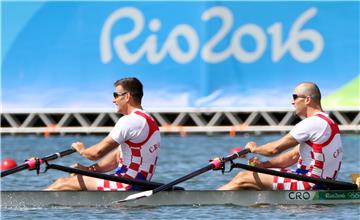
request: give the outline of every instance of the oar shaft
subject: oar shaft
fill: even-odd
[[[5,176],[18,172],[29,168],[29,165],[25,163],[26,164],[23,164],[12,169],[11,169],[1,172],[1,177],[5,177]]]
[[[1,177],[4,177],[11,174],[16,173],[23,170],[28,169],[32,169],[32,165],[34,164],[34,161],[27,161],[27,162],[19,166],[12,169],[1,172]],[[61,157],[72,154],[73,153],[77,151],[74,149],[70,149],[60,152],[44,157],[39,160],[40,163],[42,163],[45,161],[49,161],[54,160]]]
[[[207,166],[197,170],[189,174],[171,182],[167,184],[166,184],[154,189],[153,192],[153,193],[157,193],[158,192],[167,190],[171,188],[177,184],[185,181],[206,172],[215,168],[216,167],[212,164],[207,165]]]
[[[70,173],[80,174],[81,175],[108,180],[137,186],[148,190],[150,189],[154,189],[163,185],[165,185],[163,183],[153,182],[142,180],[131,179],[119,176],[110,175],[82,170],[74,168],[68,167],[63,166],[55,164],[49,164],[46,169],[54,169]],[[179,187],[174,187],[175,190],[183,190],[183,188]]]
[[[213,161],[206,166],[195,171],[191,173],[173,181],[165,185],[159,187],[153,190],[153,193],[156,193],[165,190],[167,190],[173,186],[177,184],[185,181],[194,177],[202,174],[210,170],[217,168],[218,164],[214,161]],[[249,149],[245,149],[243,150],[230,155],[223,158],[222,159],[223,162],[225,163],[235,159],[250,152],[250,150]]]
[[[129,196],[122,200],[118,201],[116,201],[116,203],[120,203],[132,200],[150,196],[154,194],[171,188],[177,184],[185,181],[189,179],[202,174],[210,170],[215,169],[221,168],[222,163],[225,163],[235,159],[250,152],[248,149],[247,149],[240,151],[232,154],[232,155],[225,157],[221,159],[217,159],[212,161],[207,165],[191,173],[177,179],[171,182],[154,189],[155,190],[150,190],[143,192],[134,194]]]
[[[240,151],[228,156],[221,159],[217,159],[212,161],[207,165],[191,173],[184,176],[164,185],[154,189],[155,190],[151,190],[131,195],[122,200],[118,201],[116,201],[116,203],[120,203],[132,200],[150,196],[158,192],[160,192],[169,189],[177,184],[185,181],[191,178],[199,175],[213,169],[217,169],[221,168],[222,163],[225,163],[235,159],[250,152],[249,148],[244,150]]]
[[[169,183],[153,190],[153,193],[156,193],[161,191],[166,190],[177,184],[185,181],[194,177],[202,174],[210,170],[217,168],[220,168],[217,166],[221,165],[216,162],[217,161],[213,161],[208,164],[208,165],[193,172],[180,178]],[[230,155],[223,158],[222,159],[223,162],[225,163],[235,159],[250,152],[250,150],[249,149],[245,149],[243,150]]]
[[[352,190],[357,189],[357,185],[356,184],[340,181],[329,180],[320,178],[315,178],[308,176],[289,173],[281,172],[275,170],[267,169],[259,167],[251,166],[245,164],[235,163],[237,164],[233,164],[233,167],[241,168],[247,170],[255,172],[267,174],[275,176],[281,176],[279,177],[289,178],[297,180],[319,184],[327,186],[329,189],[338,190]]]

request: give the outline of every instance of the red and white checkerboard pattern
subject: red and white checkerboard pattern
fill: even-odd
[[[97,185],[98,185],[97,189],[100,191],[123,191],[130,190],[132,186],[130,185],[118,182],[110,181],[109,180],[97,179]],[[120,176],[120,175],[115,174],[115,175]]]
[[[336,123],[331,120],[323,115],[317,114],[316,116],[320,117],[326,121],[330,127],[331,131],[330,137],[323,143],[316,143],[309,141],[305,142],[311,147],[311,157],[312,161],[308,170],[308,175],[315,178],[335,179],[339,170],[341,166],[341,161],[337,161],[337,162],[333,168],[330,163],[330,167],[327,167],[328,175],[324,174],[324,166],[326,162],[326,158],[337,157],[333,156],[334,153],[330,151],[330,153],[325,151],[326,147],[331,144],[335,136],[339,134],[339,129]],[[315,188],[316,184],[280,177],[275,176],[273,180],[273,190],[310,190]],[[302,170],[307,170],[307,168],[302,162],[301,157],[298,162],[298,167]],[[276,169],[283,172],[293,173],[292,171],[285,169]]]
[[[158,157],[156,156],[152,158],[152,162],[145,162],[144,158],[145,152],[143,155],[141,150],[148,151],[148,142],[149,140],[155,132],[159,131],[158,126],[155,121],[146,114],[139,111],[135,113],[145,118],[149,127],[149,133],[146,139],[142,142],[138,143],[134,143],[130,141],[125,142],[130,148],[131,152],[130,161],[126,162],[122,160],[119,163],[121,173],[115,174],[116,175],[131,179],[150,180],[154,172]],[[132,189],[131,185],[106,180],[98,179],[97,182],[97,189],[101,191],[124,191]]]
[[[312,190],[315,185],[315,184],[297,180],[282,177],[274,176],[273,181],[273,185],[272,189],[275,190]],[[286,169],[273,169],[275,170],[283,172],[291,173],[295,173],[291,171]]]
[[[335,136],[340,133],[339,129],[336,123],[335,123],[331,120],[323,115],[319,114],[315,115],[325,120],[329,125],[331,129],[331,133],[329,139],[323,143],[319,144],[314,143],[310,141],[305,142],[312,148],[311,155],[313,162],[309,168],[309,172],[311,177],[319,178],[320,177],[328,179],[335,179],[339,170],[341,166],[341,161],[338,162],[338,164],[337,169],[333,170],[332,174],[329,176],[325,176],[324,173],[325,155],[324,148],[331,144]],[[331,154],[330,157],[332,156]]]

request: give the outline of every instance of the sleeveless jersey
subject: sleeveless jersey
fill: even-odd
[[[335,179],[340,169],[343,154],[341,138],[337,124],[329,118],[329,116],[324,113],[318,113],[313,116],[305,119],[294,127],[289,133],[300,143],[300,155],[297,167],[297,173],[317,178],[331,179]],[[290,190],[306,190],[313,189],[316,185],[311,183],[289,179],[288,178],[274,177],[274,181],[273,188],[279,190],[279,189]],[[291,172],[291,171],[284,169],[281,170],[285,172]]]
[[[160,148],[160,141],[161,143],[160,132],[157,123],[145,112],[139,109],[135,109],[131,114],[121,117],[109,135],[117,142],[120,144],[119,147],[121,158],[119,161],[118,167],[115,174],[116,175],[128,178],[144,180],[150,180],[154,172],[157,161]],[[127,184],[98,179],[98,190],[109,191],[118,191],[139,189]]]

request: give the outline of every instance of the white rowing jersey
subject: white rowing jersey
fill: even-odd
[[[116,171],[116,175],[128,178],[144,180],[150,180],[154,172],[160,149],[160,143],[161,141],[160,132],[157,124],[149,114],[140,109],[134,109],[131,113],[120,118],[110,133],[109,136],[118,143],[121,157],[118,167]],[[127,184],[126,184],[109,181],[102,181],[98,180],[98,190],[122,190],[137,189]]]
[[[308,176],[319,177],[326,179],[335,179],[340,169],[343,155],[343,151],[341,138],[337,124],[333,120],[332,121],[326,113],[320,112],[322,113],[317,113],[313,116],[307,118],[298,123],[289,133],[297,140],[300,145],[300,157],[298,163],[298,167],[299,173],[307,174]]]

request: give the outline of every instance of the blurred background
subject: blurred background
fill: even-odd
[[[360,131],[360,116],[359,1],[337,2],[284,2],[280,1],[250,2],[236,1],[166,2],[66,1],[6,1],[1,3],[2,20],[1,43],[2,54],[1,71],[1,133],[107,133],[118,119],[112,101],[113,83],[118,79],[131,76],[137,77],[143,82],[145,93],[142,106],[149,111],[160,125],[163,132],[175,132],[184,134],[188,132],[242,132],[287,131],[299,120],[292,114],[291,95],[295,86],[303,81],[312,81],[320,86],[323,97],[322,104],[334,120],[346,131]]]
[[[138,77],[143,83],[145,88],[144,107],[176,110],[180,108],[271,107],[291,107],[291,95],[294,87],[300,82],[311,81],[318,84],[323,94],[325,107],[360,107],[359,48],[359,2],[224,2],[220,1],[184,2],[112,2],[74,2],[70,1],[56,2],[27,2],[7,1],[2,3],[2,29],[1,33],[2,61],[2,110],[45,108],[79,109],[94,108],[113,108],[112,99],[113,83],[118,79],[128,76]]]
[[[142,106],[150,112],[160,125],[163,132],[175,132],[184,134],[188,132],[242,132],[287,131],[300,120],[293,115],[291,95],[295,86],[303,81],[312,81],[320,86],[323,97],[322,104],[334,120],[346,131],[360,131],[360,112],[359,1],[335,2],[296,2],[268,1],[262,2],[226,1],[173,2],[143,1],[136,2],[96,1],[6,1],[1,4],[2,19],[1,44],[2,51],[1,82],[1,133],[107,133],[118,119],[112,101],[113,83],[118,79],[131,76],[137,77],[143,82],[145,93]]]

